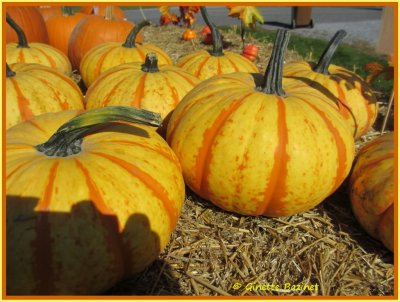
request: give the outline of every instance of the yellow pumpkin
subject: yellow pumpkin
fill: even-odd
[[[394,137],[393,133],[387,133],[369,142],[361,148],[354,162],[354,166],[350,176],[349,191],[352,208],[355,215],[360,224],[372,237],[381,241],[389,250],[394,251],[394,207],[395,203],[394,182],[394,169],[395,165],[394,154]]]
[[[147,53],[156,53],[158,57],[160,65],[172,65],[173,63],[168,54],[158,47],[149,43],[144,43],[136,45],[135,41],[140,30],[145,26],[151,23],[148,21],[144,21],[133,28],[127,37],[125,43],[115,42],[107,42],[99,45],[89,50],[83,58],[80,65],[80,72],[86,87],[89,87],[100,74],[113,67],[124,63],[135,62],[139,62],[144,63]]]
[[[32,116],[44,113],[72,109],[83,109],[83,96],[81,91],[75,82],[70,78],[52,68],[37,64],[19,63],[7,65],[6,76],[6,129],[16,124],[31,118]]]
[[[282,79],[280,78],[283,61],[283,54],[287,44],[288,32],[279,30],[270,62],[262,86],[258,84],[253,75],[246,73],[234,73],[216,76],[201,83],[187,94],[172,113],[167,130],[167,140],[180,161],[186,183],[195,193],[225,210],[247,215],[284,216],[292,215],[312,208],[321,202],[338,188],[349,173],[354,156],[354,140],[341,115],[304,84],[300,85],[296,82],[281,89]]]
[[[144,64],[138,62],[122,64],[110,69],[101,75],[89,88],[86,94],[86,109],[117,105],[131,106],[150,110],[161,114],[164,119],[176,106],[187,93],[201,81],[199,79],[175,66],[167,65],[158,66],[157,61],[157,56],[153,53],[148,53]]]
[[[256,65],[248,59],[240,55],[240,54],[228,51],[223,51],[222,39],[215,24],[210,21],[205,7],[201,7],[201,12],[204,19],[207,24],[211,29],[213,42],[213,50],[209,51],[203,50],[196,51],[184,56],[179,59],[176,65],[199,78],[199,79],[204,80],[217,75],[235,72],[242,72],[257,73],[258,69]]]
[[[16,31],[18,38],[18,43],[6,43],[6,61],[8,64],[19,63],[36,63],[56,69],[60,72],[68,76],[71,76],[72,72],[71,64],[67,56],[61,51],[54,47],[44,43],[35,42],[29,44],[23,31],[11,18],[7,13],[7,23]]]
[[[7,295],[76,295],[101,294],[123,279],[143,270],[157,258],[166,245],[179,217],[184,198],[184,184],[179,163],[174,154],[163,139],[148,125],[159,126],[160,116],[153,113],[127,107],[108,107],[89,111],[80,115],[81,111],[73,110],[44,114],[8,129],[6,135],[6,173],[5,188],[6,192],[7,274]]]

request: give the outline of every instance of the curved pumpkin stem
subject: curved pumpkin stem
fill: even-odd
[[[14,77],[16,74],[9,66],[7,62],[6,65],[6,76],[7,78]]]
[[[346,35],[346,31],[342,30],[338,30],[335,34],[324,51],[319,60],[319,61],[313,70],[316,72],[324,74],[328,74],[328,69],[331,62],[333,56],[337,48],[342,40]]]
[[[141,69],[143,72],[148,72],[152,73],[159,72],[158,63],[158,59],[155,53],[148,53],[146,56],[145,62],[146,63],[142,64]]]
[[[111,122],[122,121],[137,123],[158,127],[161,123],[161,118],[160,114],[145,110],[126,106],[111,106],[96,109],[85,112],[73,118],[61,126],[50,138],[47,142],[37,145],[36,149],[48,156],[53,156],[64,157],[79,153],[81,150],[82,141],[84,136],[92,132],[94,127],[103,124]]]
[[[213,45],[213,50],[208,52],[213,56],[222,56],[224,55],[223,50],[222,38],[215,24],[210,20],[207,12],[206,7],[202,6],[200,8],[202,16],[205,22],[209,27],[211,30]]]
[[[264,77],[264,83],[262,87],[262,91],[267,94],[272,94],[280,96],[285,96],[285,93],[282,87],[282,74],[284,57],[287,47],[289,40],[290,34],[287,30],[279,29],[277,32],[271,56]]]
[[[20,26],[14,21],[8,13],[6,13],[6,21],[13,29],[16,33],[18,37],[18,48],[29,48],[29,47],[26,36],[24,32]]]
[[[62,16],[68,17],[66,16],[71,16],[73,15],[72,10],[73,9],[69,6],[62,6],[61,11],[62,9]]]
[[[128,48],[134,48],[136,47],[135,40],[138,34],[142,28],[151,24],[150,21],[146,20],[145,20],[140,23],[132,28],[126,39],[126,40],[122,46]]]
[[[112,6],[106,6],[105,11],[105,20],[112,20],[113,18],[114,11],[114,7]]]

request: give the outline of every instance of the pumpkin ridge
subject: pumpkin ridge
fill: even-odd
[[[170,220],[170,230],[171,232],[174,228],[178,218],[178,210],[173,207],[173,203],[170,199],[166,191],[152,176],[135,165],[118,158],[111,155],[99,152],[92,151],[89,153],[94,154],[107,159],[114,164],[122,168],[135,178],[137,178],[160,200],[164,207],[167,213]]]
[[[208,62],[206,61],[210,60],[211,56],[209,56],[203,59],[205,60],[201,63],[199,65],[196,71],[194,72],[195,76],[199,77],[200,71],[201,73],[203,66]],[[219,63],[219,60],[218,61]]]
[[[31,119],[26,121],[33,126],[35,128],[39,130],[45,134],[47,135],[47,131],[41,127]]]
[[[174,70],[174,71],[176,74],[177,75],[181,78],[183,79],[190,84],[194,86],[196,86],[196,84],[182,72],[180,71],[182,70]]]
[[[123,79],[120,81],[115,85],[114,86],[107,94],[104,99],[105,99],[103,107],[104,106],[108,106],[109,104],[109,103],[113,100],[109,97],[114,94],[114,93],[119,87],[123,82],[125,80]]]
[[[97,78],[101,73],[102,63],[103,65],[104,61],[111,51],[112,52],[115,48],[114,46],[113,48],[109,47],[111,48],[104,53],[103,53],[96,63],[96,65],[94,69],[94,77],[92,78]],[[84,62],[84,59],[82,59],[82,62]]]
[[[20,120],[23,120],[28,119],[34,115],[31,109],[30,108],[30,101],[23,94],[15,78],[10,78],[11,82],[12,83],[17,94],[18,105],[20,112]]]
[[[173,100],[174,102],[174,106],[176,107],[180,100],[179,95],[178,95],[175,87],[171,83],[169,79],[167,74],[164,74],[163,77],[164,78],[169,89],[172,93]]]
[[[230,63],[233,68],[234,68],[235,72],[239,72],[239,70],[234,62],[226,55],[225,56],[226,60]]]
[[[40,48],[36,48],[36,50],[42,54],[49,62],[52,68],[57,68],[57,65],[54,59],[41,49]]]
[[[139,81],[139,82],[134,92],[134,96],[132,101],[131,101],[130,105],[134,107],[140,108],[142,99],[144,95],[145,82],[146,80],[147,74],[145,71],[140,78]]]
[[[52,84],[53,83],[49,83],[46,79],[40,78],[41,79],[37,79],[46,86],[53,92],[54,100],[58,103],[62,110],[65,110],[70,109],[69,104],[68,102],[64,101],[62,101],[60,97],[58,95],[56,90]]]

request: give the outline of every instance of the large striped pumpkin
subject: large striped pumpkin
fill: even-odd
[[[53,69],[39,64],[18,63],[10,65],[7,64],[6,77],[6,129],[16,124],[31,118],[32,116],[44,113],[70,109],[83,109],[83,96],[81,91],[77,85],[72,79]]]
[[[174,111],[169,122],[167,132],[167,140],[181,162],[184,178],[188,186],[197,194],[225,210],[247,215],[286,216],[305,211],[317,205],[338,188],[349,173],[354,156],[354,140],[345,122],[336,109],[329,105],[305,85],[287,83],[282,92],[280,74],[283,62],[283,54],[288,39],[286,31],[279,30],[272,55],[262,86],[249,73],[235,73],[216,76],[201,83],[185,96]]]
[[[205,50],[201,50],[190,53],[180,58],[176,64],[178,66],[202,80],[207,79],[216,75],[237,72],[241,72],[258,73],[258,68],[254,63],[237,53],[227,51],[223,52],[222,40],[220,34],[217,29],[216,25],[209,20],[206,9],[205,7],[201,7],[201,12],[204,19],[207,24],[211,29],[213,38],[213,50],[209,51]]]
[[[71,63],[66,55],[56,48],[44,43],[28,43],[26,36],[20,26],[7,14],[6,18],[7,22],[16,32],[18,36],[18,43],[6,43],[6,60],[8,64],[19,63],[36,63],[53,68],[69,76],[71,75],[72,71]]]
[[[337,32],[330,42],[317,64],[312,62],[302,61],[288,63],[284,67],[284,76],[303,81],[321,93],[327,96],[328,102],[335,105],[347,121],[356,139],[365,134],[375,122],[378,111],[378,104],[373,92],[367,83],[359,76],[355,73],[344,68],[330,63],[332,58],[339,43],[345,35],[345,31],[342,30]]]
[[[156,53],[159,61],[160,65],[168,64],[169,65],[173,65],[172,59],[170,58],[168,54],[158,47],[152,44],[146,43],[139,44],[137,45],[135,41],[141,29],[145,26],[151,23],[148,21],[143,21],[132,29],[128,35],[124,43],[116,42],[109,42],[103,43],[89,50],[83,58],[80,65],[80,72],[86,87],[89,87],[94,81],[97,78],[104,72],[115,66],[126,63],[135,62],[145,63],[146,53]]]
[[[150,123],[159,126],[160,118],[151,113],[137,113],[135,108],[108,107],[80,116],[80,120],[71,120],[81,111],[73,110],[44,114],[9,129],[6,138],[6,187],[7,279],[7,295],[76,295],[101,294],[121,280],[144,269],[155,260],[166,245],[179,217],[184,198],[184,185],[179,164],[174,154],[163,139],[148,126],[135,122]],[[127,122],[115,124],[114,119]],[[52,136],[62,126],[62,130]]]
[[[355,215],[360,224],[372,237],[381,241],[389,250],[394,251],[394,208],[395,204],[394,173],[395,166],[394,149],[394,137],[393,133],[386,133],[363,146],[357,155],[352,172],[350,176],[349,191],[352,208]]]
[[[112,68],[102,74],[89,88],[85,96],[86,108],[90,109],[93,108],[117,105],[131,106],[150,110],[161,114],[164,119],[176,106],[188,92],[200,82],[199,79],[175,66],[169,65],[158,66],[157,61],[157,56],[153,53],[147,54],[145,63],[125,63]]]

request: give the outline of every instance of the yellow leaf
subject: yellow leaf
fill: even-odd
[[[261,13],[256,6],[228,6],[229,12],[228,11],[228,16],[239,18],[243,23],[245,27],[249,27],[253,28],[255,27],[257,22],[258,22],[262,24],[264,23],[264,19]]]

